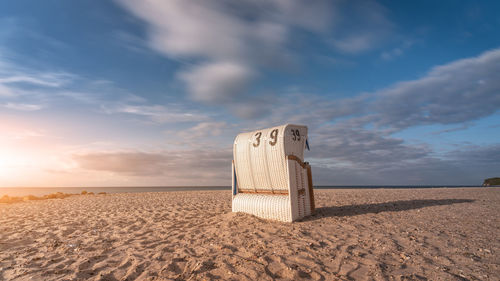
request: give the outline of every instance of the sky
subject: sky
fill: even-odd
[[[53,0],[37,1],[0,1],[0,186],[128,186],[231,185],[232,143],[237,133],[289,123],[308,125],[310,149],[304,156],[312,165],[314,185],[480,185],[484,179],[500,175],[500,1],[346,1],[248,0],[162,1],[158,0],[74,1]]]

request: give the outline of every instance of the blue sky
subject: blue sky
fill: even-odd
[[[318,1],[314,2],[270,0],[246,1],[53,1],[10,1],[0,3],[0,182],[0,186],[107,186],[130,185],[229,185],[232,141],[238,132],[288,123],[309,125],[311,149],[306,156],[313,166],[315,183],[324,185],[423,184],[478,185],[485,177],[499,176],[500,170],[500,19],[497,14],[500,4],[494,1]]]

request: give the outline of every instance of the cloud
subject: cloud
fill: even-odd
[[[483,53],[476,57],[458,60],[432,69],[423,77],[413,80],[401,82],[376,92],[362,93],[354,97],[349,98],[335,99],[310,93],[299,92],[267,97],[257,102],[249,103],[244,102],[240,105],[240,111],[257,111],[263,118],[256,123],[263,126],[280,124],[286,122],[307,124],[314,129],[333,124],[345,127],[347,123],[352,128],[364,128],[368,126],[377,125],[369,130],[393,133],[411,127],[423,125],[450,124],[459,124],[476,120],[496,113],[500,108],[500,48]]]
[[[37,104],[33,104],[15,103],[7,103],[3,105],[2,106],[9,109],[24,111],[35,111],[39,110],[43,108],[43,105]]]
[[[387,15],[388,11],[381,5],[373,1],[364,1],[354,4],[347,2],[317,1],[310,2],[273,0],[241,1],[171,1],[149,0],[145,1],[117,0],[115,1],[132,14],[146,23],[147,41],[150,47],[165,56],[175,60],[182,58],[191,60],[190,64],[184,66],[177,76],[186,86],[188,97],[197,102],[222,105],[240,117],[253,118],[263,110],[255,110],[255,106],[261,103],[263,93],[251,93],[250,83],[259,78],[256,74],[267,68],[282,69],[296,62],[295,55],[290,45],[296,30],[303,30],[321,36],[321,40],[329,40],[334,47],[342,52],[355,54],[376,48],[395,30]]]
[[[166,155],[140,152],[123,152],[121,153],[94,153],[78,155],[74,155],[73,158],[78,164],[80,168],[84,169],[128,174],[135,175],[146,175],[163,174],[163,171],[167,169],[169,159]]]
[[[404,173],[392,175],[387,172],[402,167],[415,167],[422,162],[434,158],[431,148],[424,145],[407,145],[403,139],[391,137],[389,133],[363,128],[354,122],[344,121],[333,124],[324,125],[317,128],[312,128],[308,136],[311,151],[306,151],[306,157],[311,163],[316,184],[323,185],[362,185],[395,184],[405,185],[422,183],[416,178],[409,179],[409,175],[418,174],[418,170],[413,171],[409,168]]]
[[[31,138],[46,137],[48,136],[43,132],[39,130],[21,129],[16,128],[15,130],[10,130],[5,128],[1,128],[4,134],[8,139],[17,140],[15,141],[28,139]]]
[[[369,1],[362,1],[350,2],[352,1],[339,2],[338,9],[343,12],[337,14],[341,18],[337,20],[337,24],[332,36],[329,40],[333,47],[343,53],[352,54],[359,54],[373,49],[378,47],[393,33],[395,28],[393,24],[387,16],[388,12],[386,8],[377,2],[368,0]]]
[[[12,89],[13,88],[6,86],[8,85],[2,85],[4,84],[0,83],[0,97],[11,97],[16,95],[16,90]]]
[[[375,101],[371,107],[375,113],[375,123],[380,126],[387,126],[402,129],[418,125],[441,124],[452,124],[475,120],[495,113],[500,107],[500,48],[483,53],[479,56],[460,60],[444,65],[435,67],[425,76],[416,80],[397,83],[391,87],[375,92]]]
[[[447,153],[443,158],[434,157],[430,151],[421,147],[409,147],[403,144],[401,140],[390,139],[367,131],[357,131],[349,132],[336,130],[329,133],[335,143],[326,150],[319,143],[313,147],[314,154],[307,156],[313,166],[313,174],[316,185],[419,185],[423,184],[436,185],[480,185],[484,178],[495,176],[500,162],[500,145],[480,147],[469,147]],[[72,157],[79,169],[114,174],[124,177],[155,179],[164,179],[164,185],[181,184],[219,184],[230,185],[230,166],[232,154],[230,149],[209,150],[195,149],[192,150],[152,152],[130,151],[109,152],[103,151],[76,154]],[[348,134],[345,138],[340,133]]]
[[[213,103],[223,103],[233,101],[246,90],[247,86],[255,75],[252,69],[250,69],[244,65],[230,62],[216,62],[202,65],[193,68],[189,71],[180,74],[181,79],[187,83],[189,91],[193,100],[197,101]]]
[[[359,34],[347,36],[341,39],[332,39],[332,43],[335,47],[343,52],[356,54],[373,48],[373,46],[380,38],[375,34],[365,33],[367,34]]]
[[[207,181],[216,182],[227,181],[228,186],[230,182],[230,173],[223,172],[230,170],[232,155],[231,150],[203,150],[198,150],[173,151],[155,152],[126,151],[118,152],[93,152],[82,154],[75,154],[72,158],[81,169],[112,173],[114,173],[125,176],[142,177],[158,177],[166,179],[165,186],[172,182],[177,182],[190,181],[192,185],[192,179],[195,178],[201,183]]]
[[[444,129],[432,132],[431,134],[434,135],[439,135],[441,134],[453,132],[465,130],[469,128],[475,124],[472,123],[464,123],[459,126]]]
[[[455,150],[448,153],[447,158],[451,161],[455,161],[461,163],[465,166],[469,166],[472,162],[474,166],[475,164],[477,170],[491,171],[491,175],[498,173],[498,167],[500,167],[500,144],[492,144],[494,145],[482,146],[477,146],[477,145],[465,147],[464,149],[459,150]]]
[[[142,55],[146,55],[150,53],[146,50],[149,50],[148,42],[145,39],[126,31],[117,31],[113,34],[116,40],[120,45],[121,46],[130,50],[138,53]]]
[[[380,174],[383,176],[386,175],[389,177],[399,177],[402,183],[405,176],[417,184],[420,183],[452,185],[481,185],[483,180],[486,178],[498,175],[498,168],[500,165],[500,145],[496,144],[495,145],[479,146],[465,146],[455,151],[451,151],[440,157],[424,158],[408,165],[396,166]]]
[[[410,48],[415,44],[415,40],[404,40],[399,46],[382,52],[379,57],[384,60],[389,61],[401,56]]]
[[[213,137],[220,136],[224,131],[231,126],[226,122],[201,122],[196,125],[180,132],[177,134],[184,139],[190,141],[195,141],[201,139],[205,139],[209,137]]]
[[[182,104],[170,103],[165,105],[153,104],[147,100],[119,87],[112,81],[100,79],[91,80],[72,73],[57,71],[40,71],[36,69],[28,69],[16,63],[0,57],[0,108],[21,111],[36,111],[46,107],[56,110],[69,107],[73,109],[82,107],[86,110],[107,115],[114,114],[125,114],[138,116],[146,118],[156,123],[200,122],[208,120],[208,115],[189,108]]]
[[[253,99],[250,101],[244,100],[238,103],[233,106],[234,114],[238,116],[246,119],[246,121],[241,121],[242,124],[249,124],[250,127],[267,127],[287,123],[307,124],[311,128],[315,128],[334,121],[338,119],[357,116],[365,113],[366,101],[366,96],[362,95],[352,98],[346,98],[337,100],[314,94],[308,93],[295,92],[279,95],[268,95]]]
[[[18,64],[7,59],[0,54],[0,98],[11,99],[21,98],[26,96],[39,98],[45,93],[49,91],[52,95],[55,89],[59,89],[72,83],[78,77],[70,73],[57,71],[43,71],[32,69],[28,69]],[[6,107],[15,108],[16,103],[11,103]],[[32,108],[34,107],[24,107],[24,109]],[[17,103],[19,106],[22,103]]]
[[[285,47],[292,28],[299,28],[310,31],[323,32],[328,28],[333,10],[330,1],[316,1],[309,3],[301,1],[262,0],[254,1],[160,1],[156,0],[142,1],[118,0],[117,2],[134,15],[147,23],[148,41],[151,48],[168,57],[175,59],[179,57],[191,59],[201,64],[185,68],[179,76],[186,85],[191,98],[196,101],[208,103],[224,102],[230,106],[236,99],[247,91],[247,87],[258,67],[271,67],[291,63],[291,52]]]
[[[261,110],[262,117],[255,121],[241,124],[242,130],[273,126],[285,123],[307,124],[310,130],[309,137],[312,150],[307,155],[319,175],[318,179],[319,183],[328,184],[335,182],[339,184],[466,184],[479,183],[483,177],[490,176],[496,172],[494,167],[498,167],[498,146],[481,146],[475,147],[461,146],[456,151],[435,153],[429,144],[409,144],[404,139],[394,138],[392,134],[410,127],[425,125],[454,124],[462,124],[463,126],[438,132],[444,133],[459,129],[466,129],[472,121],[497,113],[500,107],[500,48],[470,58],[458,60],[432,69],[421,78],[396,84],[376,92],[360,94],[356,97],[335,100],[308,93],[293,93],[274,97],[256,104],[241,104],[242,108]]]
[[[35,87],[40,88],[59,88],[72,82],[77,78],[77,76],[67,72],[57,71],[42,71],[24,67],[4,56],[0,52],[0,95],[9,96],[21,95],[29,92],[29,90]]]
[[[16,97],[26,95],[31,95],[35,92],[40,91],[40,89],[50,89],[59,88],[70,83],[76,77],[68,73],[54,72],[38,72],[30,70],[21,69],[14,65],[8,64],[4,64],[3,68],[0,72],[0,97]]]
[[[207,115],[195,112],[190,112],[177,106],[172,106],[168,107],[160,105],[135,105],[127,104],[113,103],[109,105],[103,105],[102,108],[105,113],[110,114],[123,113],[136,115],[149,117],[152,120],[159,123],[166,123],[189,122],[199,122],[207,119]]]
[[[236,105],[239,112],[258,113],[260,117],[252,121],[243,121],[239,123],[239,130],[244,131],[287,123],[307,124],[310,130],[309,137],[312,150],[307,156],[315,168],[319,183],[360,184],[468,184],[475,183],[483,176],[494,172],[494,166],[498,162],[492,155],[499,154],[496,147],[460,147],[458,151],[437,154],[428,144],[409,144],[403,139],[393,137],[392,134],[409,127],[434,124],[460,124],[493,114],[500,108],[498,101],[498,56],[500,50],[493,50],[472,58],[456,61],[434,68],[421,78],[396,84],[388,88],[372,93],[364,93],[355,97],[335,100],[323,96],[299,92],[267,97],[261,100],[255,99],[250,103],[245,101]],[[236,133],[231,130],[221,131],[231,139]],[[488,159],[490,167],[481,163],[480,158]],[[204,126],[209,127],[214,124],[205,124],[196,128],[202,131]],[[475,167],[468,169],[466,162]]]
[[[289,26],[296,26],[310,30],[324,30],[328,25],[330,18],[330,6],[329,1],[316,1],[312,3],[305,3],[301,1],[196,1],[161,1],[155,0],[143,1],[119,0],[118,2],[134,15],[143,20],[149,25],[148,35],[151,46],[158,51],[168,56],[202,57],[222,60],[247,58],[252,59],[261,56],[262,51],[268,50],[279,51],[286,38]]]
[[[402,154],[401,158],[395,153],[388,163],[383,161],[366,165],[362,162],[357,161],[355,165],[343,165],[341,161],[336,165],[328,165],[316,160],[311,162],[313,166],[313,172],[315,183],[319,185],[421,185],[444,185],[453,186],[460,185],[479,186],[485,178],[496,176],[498,172],[497,168],[500,164],[500,147],[496,145],[480,147],[463,147],[459,150],[447,153],[441,157],[437,157],[430,154],[424,154],[409,161]],[[332,164],[339,160],[335,159]]]
[[[430,149],[424,146],[411,146],[404,144],[404,140],[391,137],[384,133],[366,129],[353,127],[347,123],[324,126],[314,131],[310,137],[314,149],[309,155],[320,162],[326,160],[326,165],[337,165],[359,169],[366,169],[381,168],[380,166],[388,167],[406,162],[412,161],[426,157],[432,153]]]
[[[400,48],[395,48],[389,51],[386,51],[381,54],[381,58],[385,60],[391,60],[402,55],[403,54],[403,50]]]
[[[294,118],[306,124],[311,124],[309,137],[312,150],[308,155],[318,174],[317,181],[324,184],[452,184],[479,184],[483,177],[491,176],[499,165],[498,145],[473,147],[461,146],[455,151],[437,154],[429,146],[409,144],[402,139],[394,138],[391,134],[413,126],[444,124],[462,124],[466,126],[439,132],[444,133],[457,129],[465,129],[469,122],[494,114],[500,110],[500,49],[496,49],[471,58],[458,60],[432,69],[423,77],[415,80],[398,83],[388,88],[372,93],[365,93],[354,98],[331,101],[319,96],[300,94],[305,99],[296,98],[291,100],[298,101],[296,107],[284,107],[283,112],[275,111],[277,121],[279,117]],[[307,112],[311,112],[312,118],[308,118]],[[305,97],[312,99],[309,104]],[[291,117],[285,117],[292,111]]]
[[[41,74],[34,74],[33,76],[19,75],[5,77],[0,79],[0,83],[4,84],[23,83],[32,84],[41,86],[52,87],[59,87],[65,83],[68,76],[67,74],[53,73],[43,73]]]

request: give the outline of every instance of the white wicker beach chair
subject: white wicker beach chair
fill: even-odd
[[[262,218],[291,222],[309,215],[313,212],[315,208],[312,182],[311,167],[307,162],[303,162],[303,156],[307,140],[307,126],[286,125],[239,134],[234,141],[233,159],[233,179],[232,190],[233,194],[232,211],[249,213]]]

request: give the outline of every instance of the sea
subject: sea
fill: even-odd
[[[24,196],[28,195],[41,196],[53,193],[60,192],[74,194],[79,194],[83,191],[97,193],[101,192],[112,193],[131,193],[154,192],[190,191],[217,190],[231,190],[231,186],[155,186],[151,187],[0,187],[0,197],[5,195],[12,196]],[[456,188],[469,187],[480,188],[481,186],[438,185],[371,185],[363,186],[355,185],[351,186],[345,185],[340,186],[315,186],[314,189],[375,189],[379,188],[392,189],[425,188]]]

